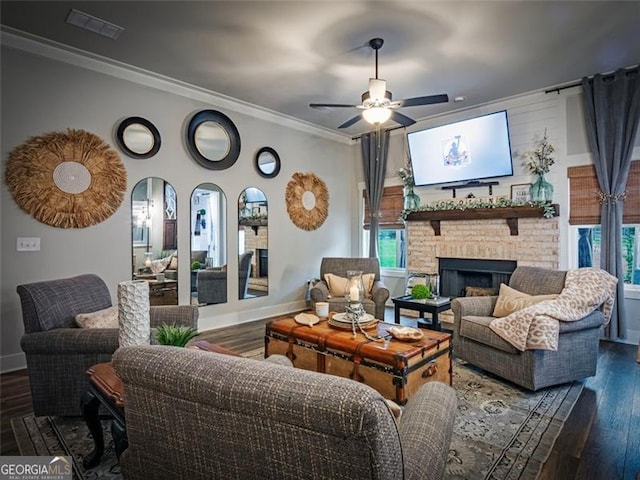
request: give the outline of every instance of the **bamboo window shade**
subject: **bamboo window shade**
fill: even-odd
[[[597,225],[601,223],[600,217],[601,207],[598,194],[599,188],[594,165],[568,167],[568,172],[570,195],[570,206],[569,223],[573,225]],[[623,204],[623,224],[635,224],[640,223],[640,160],[634,160],[631,164],[626,186],[626,198]]]
[[[399,218],[403,209],[404,199],[402,186],[394,186],[390,187],[385,187],[383,191],[383,196],[381,200],[379,215],[379,227],[382,229],[404,229],[404,225]],[[364,205],[364,218],[363,225],[364,229],[369,229],[370,225],[370,213],[368,203],[368,197],[366,189],[363,191]]]

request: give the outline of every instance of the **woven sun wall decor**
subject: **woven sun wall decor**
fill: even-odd
[[[304,230],[310,231],[319,228],[324,222],[328,216],[329,200],[329,194],[325,183],[313,173],[294,173],[286,188],[286,199],[287,211],[292,222],[298,227]]]
[[[123,202],[126,188],[126,170],[117,153],[97,135],[83,130],[69,129],[65,132],[52,132],[31,138],[10,152],[6,166],[5,181],[12,196],[20,208],[42,223],[61,228],[83,228],[102,222],[111,216]]]

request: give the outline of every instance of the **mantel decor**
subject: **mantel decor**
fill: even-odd
[[[309,231],[318,229],[324,222],[328,216],[329,198],[328,190],[325,183],[313,173],[298,173],[293,174],[291,179],[287,185],[285,196],[288,214],[293,223],[301,229]]]
[[[69,129],[65,132],[52,132],[31,138],[10,152],[5,171],[5,181],[12,196],[20,208],[42,223],[61,228],[84,228],[101,222],[113,215],[124,199],[126,187],[126,171],[117,152],[95,134],[82,130]]]
[[[552,218],[559,215],[559,205],[548,202],[517,202],[503,198],[494,203],[485,201],[460,203],[454,201],[446,202],[438,202],[434,205],[422,206],[414,210],[403,210],[401,217],[404,221],[430,221],[436,236],[440,236],[440,221],[445,220],[505,219],[510,229],[511,235],[518,235],[518,218]]]

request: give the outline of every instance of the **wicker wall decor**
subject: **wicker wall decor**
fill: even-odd
[[[294,173],[286,188],[286,197],[287,211],[292,222],[301,229],[310,231],[319,228],[324,222],[328,216],[329,196],[326,184],[314,174],[310,173]]]
[[[10,152],[5,171],[5,181],[12,196],[20,208],[42,223],[61,228],[84,228],[106,220],[114,213],[123,201],[126,188],[126,170],[117,153],[95,134],[82,130],[69,129],[65,132],[52,132],[31,138]]]

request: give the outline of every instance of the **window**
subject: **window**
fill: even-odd
[[[623,225],[622,230],[622,258],[624,274],[624,283],[630,285],[640,285],[640,225]],[[576,234],[574,237],[577,252],[575,260],[578,267],[600,266],[601,226],[582,226],[576,228]]]
[[[406,268],[406,248],[404,224],[399,218],[403,208],[403,190],[401,186],[384,187],[379,214],[378,253],[381,268]],[[370,215],[368,207],[366,188],[363,192],[364,208],[364,212],[363,227],[366,232],[369,229],[370,221]]]

